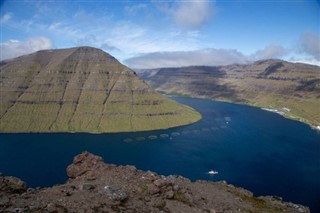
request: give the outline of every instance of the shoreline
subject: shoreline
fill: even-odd
[[[214,99],[209,97],[205,97],[195,96],[184,94],[165,94],[166,96],[171,97],[182,97],[195,98],[211,100],[221,102],[235,104],[252,107],[259,108],[262,110],[263,110],[279,114],[281,116],[287,119],[293,120],[307,125],[312,129],[320,132],[320,123],[317,124],[319,125],[315,125],[310,122],[309,121],[299,117],[293,117],[293,115],[287,115],[286,112],[280,111],[280,110],[264,106],[260,106],[253,104],[250,103],[233,101],[225,99]],[[290,109],[289,111],[285,110],[290,113]],[[284,108],[288,109],[289,108],[283,107]]]
[[[199,119],[191,123],[186,124],[182,125],[165,128],[155,129],[146,130],[130,131],[109,132],[90,132],[78,131],[80,132],[74,131],[50,131],[52,132],[46,131],[31,131],[25,132],[21,131],[17,132],[6,132],[0,131],[0,134],[90,134],[94,135],[107,134],[117,134],[136,133],[143,132],[162,131],[188,126],[193,124],[201,120],[202,119],[202,115],[199,113],[201,116]]]

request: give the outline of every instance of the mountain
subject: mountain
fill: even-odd
[[[172,175],[168,176],[163,176],[150,171],[146,172],[138,170],[133,166],[117,166],[113,164],[106,164],[101,157],[92,154],[87,152],[75,156],[72,164],[67,167],[67,172],[69,179],[65,184],[57,185],[45,188],[26,188],[26,183],[15,177],[0,175],[0,212],[25,212],[32,213],[49,212],[53,213],[76,212],[95,212],[99,213],[106,212],[132,212],[147,213],[151,212],[198,213],[231,212],[243,212],[280,213],[284,212],[297,213],[310,212],[308,207],[288,202],[282,201],[282,198],[275,196],[265,196],[255,197],[250,191],[234,186],[223,181],[215,182],[200,180],[192,182],[188,179],[181,176]]]
[[[289,118],[296,119],[314,126],[320,126],[320,67],[316,66],[299,63],[292,63],[281,60],[265,60],[246,65],[240,65],[218,66],[214,67],[206,66],[196,66],[176,68],[163,68],[148,70],[144,70],[138,74],[158,91],[168,94],[179,95],[184,95],[203,98],[207,98],[231,102],[251,105],[260,107],[269,108]]]
[[[135,72],[118,62],[115,58],[99,49],[88,47],[79,47],[67,49],[44,50],[28,55],[1,62],[0,66],[1,70],[0,83],[1,98],[0,119],[0,132],[93,132],[97,133],[108,132],[120,132],[162,129],[193,123],[200,119],[201,115],[191,108],[177,103],[156,92],[137,76]]]

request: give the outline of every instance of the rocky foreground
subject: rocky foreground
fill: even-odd
[[[57,213],[74,212],[78,213],[85,212],[169,212],[185,213],[194,212],[200,213],[231,212],[309,212],[308,208],[300,205],[284,202],[278,197],[269,196],[263,197],[254,197],[252,193],[248,191],[223,182],[198,181],[193,183],[190,180],[180,176],[162,176],[150,171],[146,172],[139,170],[132,166],[118,166],[104,163],[103,159],[87,152],[83,153],[75,157],[72,164],[68,166],[67,171],[69,178],[66,184],[54,186],[50,188],[34,189],[27,189],[25,183],[17,178],[0,175],[0,212],[22,212]]]

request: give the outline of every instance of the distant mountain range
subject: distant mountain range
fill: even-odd
[[[75,48],[38,51],[33,54],[23,56],[10,60],[2,61],[0,65],[1,70],[0,83],[0,132],[92,132],[96,133],[109,132],[121,132],[163,129],[193,123],[200,119],[201,115],[191,108],[177,103],[156,92],[137,76],[134,71],[119,63],[115,58],[99,49],[88,47],[79,47]]]
[[[299,63],[292,63],[280,60],[264,60],[246,65],[212,66],[195,66],[176,68],[164,68],[145,70],[140,70],[139,75],[158,91],[168,94],[175,95],[184,95],[188,96],[213,99],[262,107],[278,113],[290,118],[302,121],[313,126],[320,126],[320,67],[316,66]]]

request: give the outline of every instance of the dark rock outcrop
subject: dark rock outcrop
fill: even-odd
[[[26,183],[24,182],[18,178],[9,176],[7,177],[0,174],[0,190],[1,192],[16,193],[20,193],[26,191]]]
[[[70,178],[67,183],[50,188],[46,188],[37,190],[26,190],[25,184],[21,180],[14,178],[1,176],[1,181],[0,212],[54,212],[58,213],[71,212],[176,212],[186,213],[193,212],[213,213],[214,212],[309,212],[308,208],[300,205],[284,202],[277,197],[254,197],[252,193],[244,189],[235,187],[224,182],[218,182],[198,181],[194,183],[184,177],[171,175],[165,177],[149,171],[146,172],[139,170],[132,166],[117,166],[104,163],[101,157],[86,152],[74,157],[73,163],[67,168],[67,172]]]

